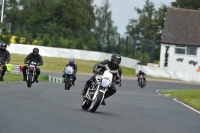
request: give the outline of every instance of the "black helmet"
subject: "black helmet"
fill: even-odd
[[[0,44],[0,48],[2,49],[2,47],[5,47],[6,50],[7,46],[7,43],[3,42]]]
[[[34,48],[33,51],[33,55],[34,53],[38,54],[39,53],[39,49],[38,48]]]
[[[118,54],[113,54],[111,57],[111,61],[114,66],[116,66],[120,64],[121,62],[121,56]]]

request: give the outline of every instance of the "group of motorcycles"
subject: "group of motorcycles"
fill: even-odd
[[[105,94],[108,90],[110,86],[115,85],[115,78],[108,68],[106,71],[104,71],[103,75],[100,74],[95,77],[96,80],[92,84],[88,89],[85,96],[83,96],[83,98],[81,106],[83,110],[88,110],[91,112],[95,112],[99,106],[100,105],[101,105],[104,99],[105,95]],[[27,76],[26,83],[27,81],[27,87],[31,87],[32,85],[35,81],[36,70],[37,64],[34,62],[30,62],[32,63],[27,64],[27,68],[26,72]],[[73,79],[74,71],[72,67],[69,66],[65,68],[64,73],[65,74],[64,78],[65,90],[70,90],[70,87],[72,87],[72,83]],[[145,86],[144,79],[145,78],[141,75],[139,78],[139,85],[142,89]],[[2,71],[3,63],[4,62],[0,61],[0,71]],[[121,86],[121,83],[119,83],[119,86]]]
[[[106,71],[104,71],[103,75],[99,74],[95,77],[95,81],[92,84],[88,89],[85,96],[83,96],[83,98],[81,106],[83,110],[88,110],[91,112],[95,112],[99,106],[100,105],[101,105],[104,99],[105,95],[105,94],[108,90],[111,85],[115,85],[115,79],[116,79],[110,71],[108,67]],[[65,85],[65,90],[69,90],[72,85],[72,80],[73,80],[72,76],[74,73],[74,71],[72,67],[68,66],[69,67],[66,67],[64,71],[65,75],[64,81]],[[139,85],[142,89],[145,85],[144,78],[142,74],[140,77],[139,75]],[[121,83],[118,85],[121,86]]]
[[[34,82],[35,82],[36,68],[37,65],[36,62],[32,62],[28,64],[27,63],[27,68],[26,72],[27,76],[26,83],[27,81],[27,87],[31,87]],[[5,64],[5,62],[1,60],[0,61],[0,74],[2,72],[3,68],[3,67]]]

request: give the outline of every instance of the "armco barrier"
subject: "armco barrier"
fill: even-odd
[[[22,65],[16,64],[8,64],[6,65],[7,67],[7,72],[13,73],[16,74],[21,74],[22,72]]]

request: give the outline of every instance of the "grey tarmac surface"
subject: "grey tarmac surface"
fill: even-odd
[[[79,75],[78,73],[75,86],[70,89],[72,90],[64,90],[64,84],[46,83],[42,82],[33,84],[32,88],[27,88],[25,82],[20,82],[5,84],[0,84],[0,133],[200,133],[200,116],[199,114],[172,100],[171,98],[158,95],[155,90],[162,89],[195,89],[200,88],[200,85],[190,84],[174,83],[154,81],[148,81],[146,87],[142,89],[138,86],[136,80],[130,79],[122,79],[122,87],[117,87],[118,90],[116,94],[106,100],[107,106],[100,106],[95,113],[91,113],[88,111],[81,110],[81,102],[82,98],[80,94],[83,87],[87,79],[89,79],[90,75]],[[49,73],[53,76],[61,77],[60,73]]]

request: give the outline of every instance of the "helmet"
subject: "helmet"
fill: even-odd
[[[70,59],[69,62],[70,64],[74,64],[74,59]]]
[[[139,70],[139,73],[143,72],[141,71],[143,70]]]
[[[34,48],[33,50],[33,54],[36,53],[35,55],[37,55],[39,53],[39,49],[38,48]]]
[[[0,46],[1,50],[3,46],[5,48],[3,50],[7,48],[7,43],[3,42],[0,44]]]
[[[111,57],[111,61],[114,66],[116,66],[120,64],[121,62],[121,56],[118,54],[113,54]]]

